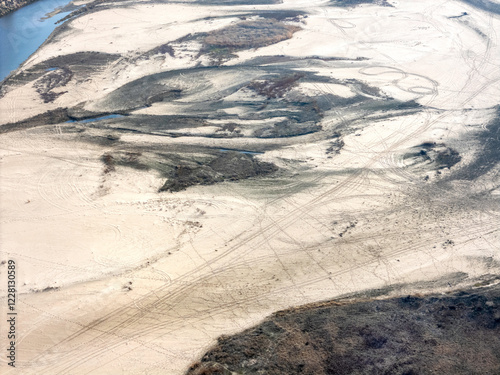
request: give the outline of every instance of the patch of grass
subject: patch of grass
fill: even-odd
[[[459,152],[449,147],[442,143],[435,143],[427,142],[415,147],[415,151],[404,155],[404,159],[414,159],[418,162],[426,162],[433,163],[436,169],[450,168],[461,161],[462,158]]]
[[[233,151],[222,152],[210,161],[202,163],[181,163],[175,166],[165,184],[158,190],[174,192],[184,190],[190,186],[197,185],[210,185],[224,181],[235,181],[272,173],[279,169],[273,164],[259,161],[251,155]]]
[[[280,77],[276,79],[260,81],[255,81],[249,84],[248,87],[256,92],[260,95],[267,97],[268,99],[277,98],[283,97],[286,93],[296,86],[299,80],[304,77],[304,73],[293,73],[293,74],[285,76]]]
[[[227,49],[233,51],[252,48],[258,48],[277,43],[283,40],[291,38],[295,32],[302,29],[297,26],[288,25],[273,19],[263,19],[265,20],[245,21],[217,30],[212,31],[206,35],[203,41],[205,46],[209,48],[214,48]]]
[[[208,54],[209,55],[211,59],[215,61],[216,65],[220,65],[226,61],[230,60],[232,58],[237,57],[233,52],[234,48],[215,46],[208,46],[203,49],[203,52]]]
[[[150,56],[156,54],[167,54],[171,56],[171,57],[175,57],[175,52],[172,46],[168,43],[166,43],[155,48],[148,52],[147,55]]]
[[[198,375],[216,368],[223,368],[233,374],[293,375],[298,374],[330,375],[373,374],[413,375],[420,374],[454,374],[461,375],[500,374],[500,285],[495,287],[458,292],[450,295],[411,296],[381,300],[371,300],[359,302],[324,302],[292,309],[276,313],[257,326],[235,335],[221,337],[215,346],[204,355],[201,361],[188,370],[187,375]]]
[[[105,174],[115,171],[115,161],[114,157],[110,154],[108,153],[104,153],[106,154],[102,155],[101,160],[104,164],[105,168],[104,167],[104,172]]]
[[[56,88],[65,86],[69,82],[73,76],[73,72],[67,67],[62,67],[50,72],[46,74],[36,81],[33,85],[37,92],[44,101],[44,103],[49,103],[54,101],[58,97],[67,92],[62,92],[54,93],[52,90]]]
[[[40,114],[19,122],[6,124],[0,127],[0,133],[5,133],[20,130],[32,128],[39,126],[49,125],[62,123],[69,120],[67,108],[56,108],[56,109],[47,111],[47,112]]]
[[[231,372],[226,369],[221,365],[216,363],[206,363],[202,364],[198,362],[192,365],[189,370],[190,371],[192,375],[231,375]]]

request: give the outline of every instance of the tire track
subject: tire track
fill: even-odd
[[[265,236],[266,238],[273,237],[284,228],[288,227],[300,219],[302,211],[314,207],[319,204],[323,204],[322,200],[326,198],[330,199],[334,196],[338,196],[344,192],[350,190],[352,184],[359,186],[363,170],[359,170],[346,178],[347,179],[336,186],[317,196],[305,204],[292,210],[289,215],[267,225],[261,230],[252,234],[230,249],[222,254],[208,261],[203,265],[195,268],[182,276],[179,281],[187,280],[192,276],[202,271],[210,269],[210,273],[215,271],[213,266],[219,262],[229,257],[233,253],[257,239],[257,243],[247,247],[244,251],[238,253],[237,256],[241,257],[249,253],[253,248],[257,248],[265,244],[266,240],[259,237]],[[163,304],[169,299],[171,300],[183,295],[191,287],[187,286],[179,289],[173,293],[168,294],[167,287],[161,287],[142,298],[148,298],[154,295],[154,301],[146,305],[149,311],[157,308],[159,304]],[[67,342],[75,339],[89,330],[94,329],[97,325],[107,321],[112,320],[112,317],[122,315],[132,304],[127,307],[113,312],[101,318],[89,326],[84,331],[77,332],[55,346],[63,345]],[[143,315],[132,314],[132,317],[114,326],[110,329],[106,330],[106,335],[111,334],[118,330],[136,323]],[[375,155],[365,167],[366,170],[377,161],[380,155]],[[414,132],[423,131],[433,124],[429,121]],[[95,337],[92,341],[100,340],[102,335]],[[164,296],[157,299],[161,292],[165,292]],[[414,136],[412,132],[407,138],[411,138]],[[405,139],[398,142],[401,143],[407,140]],[[398,146],[396,143],[391,149]],[[277,228],[278,223],[281,227]],[[196,282],[195,278],[192,282]]]
[[[207,316],[212,316],[226,312],[232,311],[234,307],[238,307],[242,302],[249,304],[256,302],[264,296],[281,296],[292,290],[314,285],[327,279],[343,276],[357,270],[378,264],[381,259],[369,259],[367,260],[337,272],[328,274],[324,276],[320,276],[298,283],[292,283],[292,285],[286,286],[267,292],[259,293],[252,297],[227,303],[221,307],[216,309],[212,308],[207,309],[205,314],[199,310],[191,315],[183,315],[177,319],[169,320],[148,328],[138,330],[139,333],[131,336],[127,336],[127,341],[132,340],[136,340],[145,335],[168,328],[167,330],[163,331],[161,336],[156,337],[155,340],[178,330],[188,324],[193,324],[191,318],[197,318],[195,322],[203,321]],[[393,258],[407,253],[413,251],[420,251],[429,246],[430,238],[425,238],[415,243],[411,243],[393,251],[384,254],[384,258]],[[163,316],[172,310],[175,303],[170,305],[165,309],[160,309],[157,313],[149,309],[149,314],[155,314],[159,316]],[[484,228],[483,224],[480,223],[468,229],[476,229],[481,232],[486,229],[499,230],[492,222],[488,228]],[[114,333],[112,335],[118,338],[115,343],[110,345],[115,348],[123,344],[121,340],[122,336]],[[463,232],[459,237],[459,241],[470,238],[470,233]],[[65,374],[74,367],[71,365],[61,370],[58,374]],[[85,358],[80,361],[85,361],[96,354],[91,353]],[[442,236],[434,235],[434,239],[442,239]],[[196,289],[198,285],[190,285],[190,289]],[[205,278],[210,279],[214,275],[209,275]],[[473,236],[477,236],[477,232],[473,231]],[[203,279],[196,284],[203,284]],[[109,339],[106,344],[109,348]],[[177,302],[182,304],[183,300]],[[102,349],[100,346],[97,351]],[[70,358],[67,362],[71,362]]]
[[[317,196],[305,204],[296,207],[292,209],[289,216],[273,221],[265,226],[259,231],[250,235],[224,253],[202,265],[188,272],[179,279],[183,281],[189,282],[190,277],[195,276],[196,274],[209,269],[213,272],[219,268],[213,268],[220,262],[227,260],[226,267],[233,264],[235,260],[231,260],[232,254],[243,247],[249,247],[242,252],[234,255],[239,257],[238,258],[247,254],[252,250],[264,244],[269,240],[302,218],[304,214],[304,211],[308,211],[317,206],[324,204],[335,197],[341,197],[343,193],[352,189],[352,186],[360,186],[367,181],[364,172],[369,169],[375,163],[380,161],[383,156],[392,155],[391,153],[397,146],[402,144],[416,134],[420,134],[446,115],[446,113],[433,120],[428,119],[426,123],[409,136],[407,136],[394,144],[383,152],[373,158],[368,162],[363,170],[358,171],[347,178],[334,188],[328,190],[324,193]],[[165,295],[156,295],[157,301],[144,304],[149,310],[155,309],[171,300],[175,307],[175,301],[194,288],[195,284],[203,281],[204,277],[193,279],[187,288],[181,288],[172,294],[168,294],[167,286],[155,290],[155,294],[159,292],[165,292]],[[133,316],[110,330],[106,330],[104,335],[114,335],[117,330],[126,328],[137,322],[143,315],[138,315],[132,311]],[[93,329],[99,324],[115,317],[119,317],[126,310],[119,310],[105,317],[98,320],[92,325],[85,330]],[[325,275],[320,278],[316,278],[306,282],[285,288],[278,289],[269,295],[318,282],[318,280],[324,280]],[[371,264],[368,260],[366,264],[358,264],[351,269],[345,270],[335,275],[341,275]],[[404,248],[388,254],[387,257],[414,250],[414,247]],[[68,364],[61,372],[76,368],[80,362],[72,364]],[[87,331],[76,333],[74,337],[65,340],[74,340]],[[227,311],[237,305],[237,301],[227,307]],[[187,316],[179,318],[180,324],[189,324],[183,321]],[[154,296],[150,294],[140,300],[141,302]],[[159,330],[163,326],[154,326],[150,330]],[[484,228],[484,222],[479,228],[477,234]],[[426,239],[420,246],[421,247],[428,243],[428,239]],[[479,94],[479,90],[475,92],[474,98]],[[191,317],[197,317],[199,313],[191,315]],[[254,299],[247,299],[248,302],[254,302]],[[145,331],[141,331],[138,335],[143,335]],[[57,346],[63,343],[68,341],[64,341],[55,345]],[[79,360],[82,361],[90,357],[86,357]],[[170,304],[168,311],[172,308],[172,304]],[[473,97],[469,97],[468,101],[472,100]],[[402,168],[394,168],[399,171]],[[212,309],[209,314],[213,314]],[[488,84],[492,84],[491,80]],[[200,317],[200,321],[204,318]]]

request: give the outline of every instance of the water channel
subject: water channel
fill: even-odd
[[[0,17],[0,81],[6,78],[12,71],[16,69],[32,54],[39,48],[57,26],[56,22],[65,16],[70,12],[61,12],[50,17],[49,14],[55,10],[63,7],[68,4],[71,0],[39,0],[2,17]]]

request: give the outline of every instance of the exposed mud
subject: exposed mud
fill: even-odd
[[[254,136],[258,138],[267,138],[290,137],[304,135],[317,132],[322,129],[321,125],[314,124],[313,122],[309,123],[305,123],[301,124],[295,121],[285,120],[275,124],[271,127],[262,128],[255,131]]]
[[[42,46],[39,54],[6,79],[0,91],[2,108],[11,117],[34,116],[14,124],[0,125],[0,132],[23,131],[5,134],[1,173],[7,183],[2,236],[11,240],[11,253],[23,253],[23,269],[33,276],[25,286],[27,334],[23,344],[25,370],[40,373],[114,372],[118,367],[137,374],[154,368],[169,374],[183,373],[221,334],[233,334],[280,309],[328,299],[336,299],[276,313],[259,325],[235,336],[224,336],[188,374],[500,374],[500,328],[498,276],[498,153],[499,121],[490,122],[498,75],[491,62],[498,50],[494,32],[499,20],[477,12],[453,21],[463,10],[452,2],[399,3],[388,0],[289,1],[278,7],[274,0],[158,0],[145,2],[96,0],[69,16],[84,18],[61,25]],[[89,48],[118,53],[63,53]],[[65,320],[56,319],[62,310],[72,312]],[[30,62],[61,54],[33,67]],[[48,287],[49,293],[35,295],[30,292]],[[36,345],[50,335],[50,346]],[[85,296],[74,303],[67,295]],[[37,320],[41,310],[48,319]]]
[[[339,7],[353,7],[364,4],[372,4],[380,6],[387,6],[391,7],[394,5],[392,5],[386,0],[331,0],[331,5]]]
[[[465,180],[472,181],[489,172],[497,166],[500,162],[500,105],[496,110],[496,116],[486,125],[484,130],[480,132],[476,135],[477,142],[481,145],[478,150],[472,162],[465,166],[449,177],[450,180]]]
[[[279,98],[289,91],[297,85],[297,81],[304,77],[304,74],[294,73],[293,74],[275,79],[262,81],[255,81],[251,83],[248,87],[250,88],[260,95],[267,97],[268,99],[275,98]]]
[[[109,4],[106,8],[106,4],[112,3],[114,1],[112,0],[94,0],[75,10],[60,20],[55,23],[63,23],[66,21],[71,19],[93,11],[98,11],[105,9],[109,7]]]
[[[273,164],[259,161],[251,155],[228,150],[227,152],[221,152],[217,157],[206,164],[194,163],[177,165],[174,169],[172,174],[166,182],[159,190],[174,192],[183,190],[192,185],[209,185],[228,180],[235,181],[252,177],[269,174],[276,171],[277,167]]]
[[[42,62],[28,69],[21,71],[6,78],[0,86],[0,98],[9,90],[35,81],[39,79],[47,80],[46,76],[51,77],[54,73],[59,76],[64,75],[68,83],[70,78],[79,81],[85,80],[108,65],[109,63],[117,60],[121,55],[95,52],[81,52],[55,57]]]
[[[424,143],[415,147],[415,151],[411,153],[406,154],[404,158],[409,159],[415,164],[427,163],[431,165],[431,168],[437,170],[445,168],[451,168],[455,165],[460,162],[462,158],[456,150],[442,143],[431,142],[427,143]]]
[[[467,4],[471,5],[479,9],[496,14],[500,14],[500,6],[497,2],[486,0],[460,0]]]
[[[336,133],[335,135],[334,133],[334,141],[330,142],[329,146],[326,151],[327,154],[339,154],[344,146],[345,146],[345,141],[341,138],[340,134]]]
[[[70,120],[68,113],[66,108],[57,108],[57,109],[48,111],[44,113],[16,123],[11,123],[0,126],[0,133],[5,133],[41,126],[61,123]]]
[[[283,0],[252,0],[251,2],[247,0],[195,0],[195,2],[200,4],[215,5],[253,5],[274,4],[281,4]]]
[[[276,11],[271,10],[267,11],[261,11],[257,13],[244,14],[243,17],[248,16],[253,16],[257,14],[260,17],[269,19],[273,19],[279,21],[291,21],[298,22],[303,21],[303,18],[307,18],[307,12],[303,11],[295,10],[282,10]]]
[[[67,92],[65,91],[54,92],[53,90],[57,88],[64,87],[72,79],[73,73],[69,68],[63,67],[49,72],[36,81],[33,85],[37,92],[40,96],[44,103],[49,103],[54,101],[58,96],[62,95]]]

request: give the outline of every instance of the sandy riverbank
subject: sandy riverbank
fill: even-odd
[[[365,5],[354,8],[336,8],[325,2],[286,1],[276,5],[222,6],[175,4],[125,4],[80,16],[68,24],[22,66],[19,74],[6,83],[0,102],[1,127],[59,108],[67,108],[68,120],[117,113],[127,116],[87,123],[69,122],[31,126],[0,134],[1,258],[18,262],[18,354],[17,371],[26,374],[181,374],[221,335],[239,332],[278,310],[374,288],[405,284],[401,294],[452,291],[479,283],[493,283],[500,270],[498,247],[498,168],[493,161],[471,181],[463,176],[480,156],[496,128],[500,72],[498,68],[498,17],[459,2],[401,1],[391,7]],[[276,173],[211,185],[195,185],[177,193],[157,192],[178,166],[209,165],[222,149],[259,151],[255,158],[278,166]],[[258,19],[269,10],[306,11],[308,16],[279,21],[301,29],[276,44],[235,51],[203,50],[204,37],[180,38]],[[91,69],[80,61],[91,51],[102,55]],[[45,102],[39,92],[56,94],[53,101]],[[102,161],[107,153],[116,161],[112,168]],[[53,62],[57,73],[44,71]],[[451,18],[465,11],[468,17]]]

